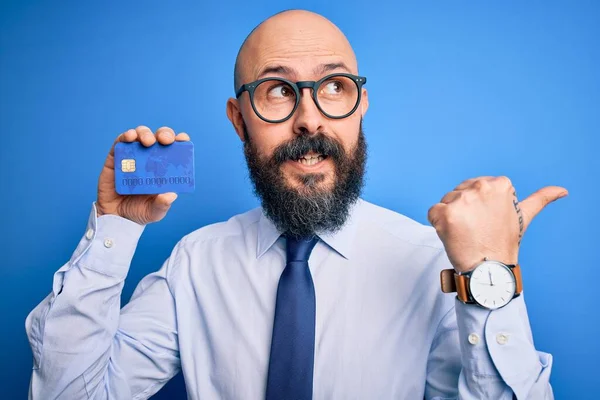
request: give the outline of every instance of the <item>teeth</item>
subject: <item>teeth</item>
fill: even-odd
[[[303,157],[298,160],[301,164],[309,166],[313,165],[323,160],[324,158],[324,156],[320,155],[317,156]]]

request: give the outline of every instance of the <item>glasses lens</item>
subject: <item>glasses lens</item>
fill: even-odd
[[[323,111],[333,117],[341,117],[351,112],[358,102],[358,87],[353,79],[343,76],[333,76],[325,81],[318,87],[317,98],[320,106]]]
[[[282,81],[276,79],[272,79],[263,82],[257,86],[254,92],[253,102],[257,112],[265,119],[275,121],[283,119],[289,116],[292,112],[296,103],[296,95],[294,89],[288,84]]]

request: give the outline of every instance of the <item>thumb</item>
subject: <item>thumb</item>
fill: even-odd
[[[565,188],[557,186],[547,186],[537,191],[519,203],[520,208],[523,214],[524,224],[524,229],[526,229],[536,215],[546,206],[552,202],[568,195],[568,191]]]
[[[156,196],[151,205],[151,218],[153,222],[161,220],[166,214],[170,208],[172,204],[178,197],[176,193],[172,192],[168,192]]]
[[[177,198],[178,196],[176,193],[172,192],[168,192],[166,193],[160,194],[156,197],[155,201],[155,205],[160,208],[168,209]]]

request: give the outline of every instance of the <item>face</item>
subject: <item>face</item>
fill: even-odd
[[[282,123],[268,123],[259,118],[253,110],[248,92],[243,93],[238,99],[229,99],[227,109],[228,115],[238,135],[244,142],[245,153],[253,182],[266,210],[268,193],[287,193],[297,196],[296,201],[328,198],[327,202],[335,201],[344,203],[344,196],[353,202],[358,196],[362,182],[366,150],[361,128],[361,123],[368,106],[367,90],[362,89],[361,102],[354,114],[342,119],[332,119],[324,115],[313,101],[311,89],[302,89],[298,107],[292,117]],[[241,84],[267,77],[285,78],[293,82],[302,81],[316,81],[332,73],[345,73],[358,74],[356,62],[352,49],[341,32],[328,21],[312,13],[293,11],[277,15],[259,26],[249,38],[240,52],[238,68]],[[327,223],[321,224],[320,230],[333,230],[339,222],[328,227]],[[280,228],[290,231],[289,223],[283,223]],[[321,204],[322,212],[333,213]],[[336,89],[335,83],[324,89]],[[339,190],[344,187],[353,189],[346,192]],[[313,221],[320,218],[313,215]],[[290,220],[297,218],[291,215]]]

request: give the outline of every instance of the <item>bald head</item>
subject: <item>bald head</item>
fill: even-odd
[[[336,65],[341,69],[354,74],[359,73],[355,55],[346,37],[332,22],[320,15],[312,12],[301,10],[289,10],[274,15],[257,26],[246,39],[239,50],[235,65],[234,78],[234,90],[238,90],[241,85],[258,79],[265,72],[283,72],[292,80],[318,80],[325,71],[318,65]],[[302,72],[303,77],[295,76]],[[307,73],[314,76],[308,78]]]

